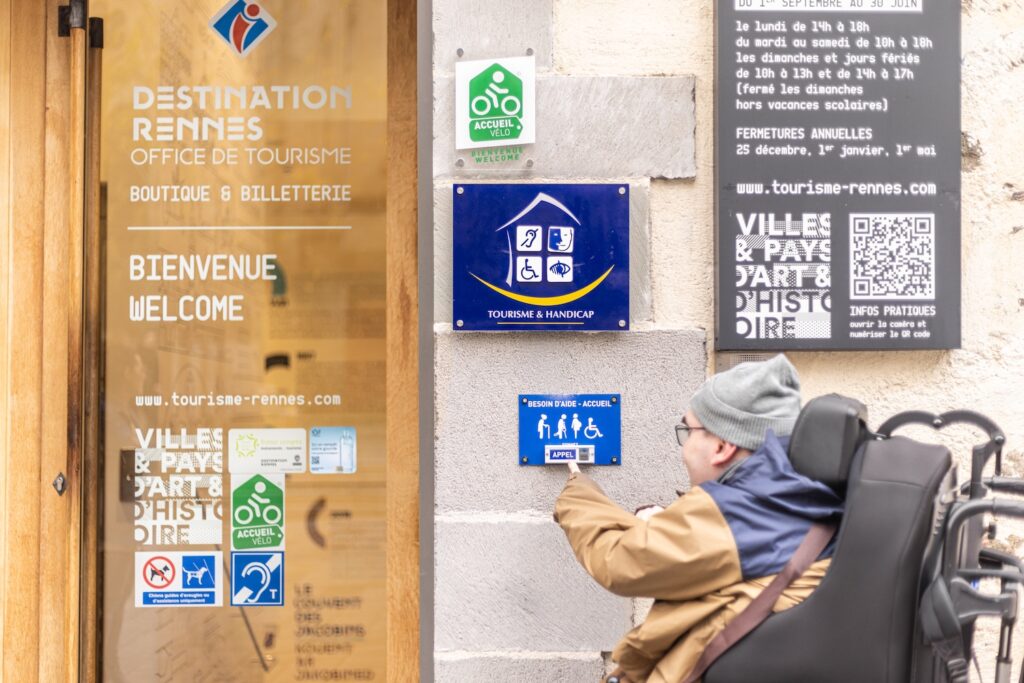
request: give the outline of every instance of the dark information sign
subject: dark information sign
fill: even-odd
[[[717,20],[716,166],[717,214],[717,346],[719,350],[853,349],[952,349],[960,346],[960,3],[946,0],[719,0]]]

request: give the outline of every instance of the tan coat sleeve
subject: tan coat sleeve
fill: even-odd
[[[613,659],[634,681],[647,681],[653,669],[684,635],[688,638],[690,650],[700,653],[715,632],[712,618],[734,599],[723,590],[699,599],[681,602],[671,601],[656,601],[649,611],[644,622],[626,634],[613,651]],[[687,670],[676,677],[676,681],[682,680]]]
[[[647,597],[665,600],[687,600],[704,595],[742,580],[738,551],[726,521],[711,498],[702,489],[696,488],[645,522],[611,502],[597,484],[585,475],[579,474],[570,480],[556,502],[555,518],[565,532],[575,555],[589,574],[610,592],[629,597]]]

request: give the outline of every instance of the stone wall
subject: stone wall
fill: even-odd
[[[605,670],[605,654],[644,609],[604,593],[580,571],[550,513],[565,472],[515,465],[517,393],[621,392],[623,396],[623,465],[599,470],[595,476],[624,507],[668,500],[687,481],[670,428],[685,408],[687,399],[713,366],[713,134],[713,2],[709,0],[433,0],[435,293],[435,670],[438,681],[593,681]],[[947,352],[791,353],[804,381],[805,398],[836,390],[865,400],[876,425],[893,412],[912,407],[938,411],[967,406],[985,412],[1002,425],[1009,438],[1009,469],[1023,475],[1024,406],[1014,391],[1024,377],[1024,172],[1018,122],[1024,118],[1024,3],[1016,0],[965,0],[963,7],[963,349]],[[451,186],[462,180],[628,182],[631,186],[631,331],[624,334],[480,334],[451,332]],[[460,163],[453,144],[453,72],[460,48],[464,59],[535,54],[538,70],[538,140],[529,171],[496,177]],[[978,435],[963,431],[943,435],[961,456]],[[1024,534],[1006,526],[1004,542],[1015,547]]]

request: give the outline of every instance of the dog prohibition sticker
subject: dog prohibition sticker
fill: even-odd
[[[135,568],[134,587],[136,607],[197,607],[222,605],[222,597],[224,569],[222,551],[186,552],[156,551],[155,552],[135,552]]]

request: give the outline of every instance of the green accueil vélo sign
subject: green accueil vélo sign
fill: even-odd
[[[283,546],[284,538],[284,494],[283,485],[279,486],[262,475],[253,475],[232,491],[232,547],[237,550],[276,548]]]
[[[523,106],[523,83],[521,79],[499,64],[494,64],[470,80],[469,87],[469,115],[470,139],[476,142],[497,140],[501,141],[518,139],[523,130],[522,118]]]

